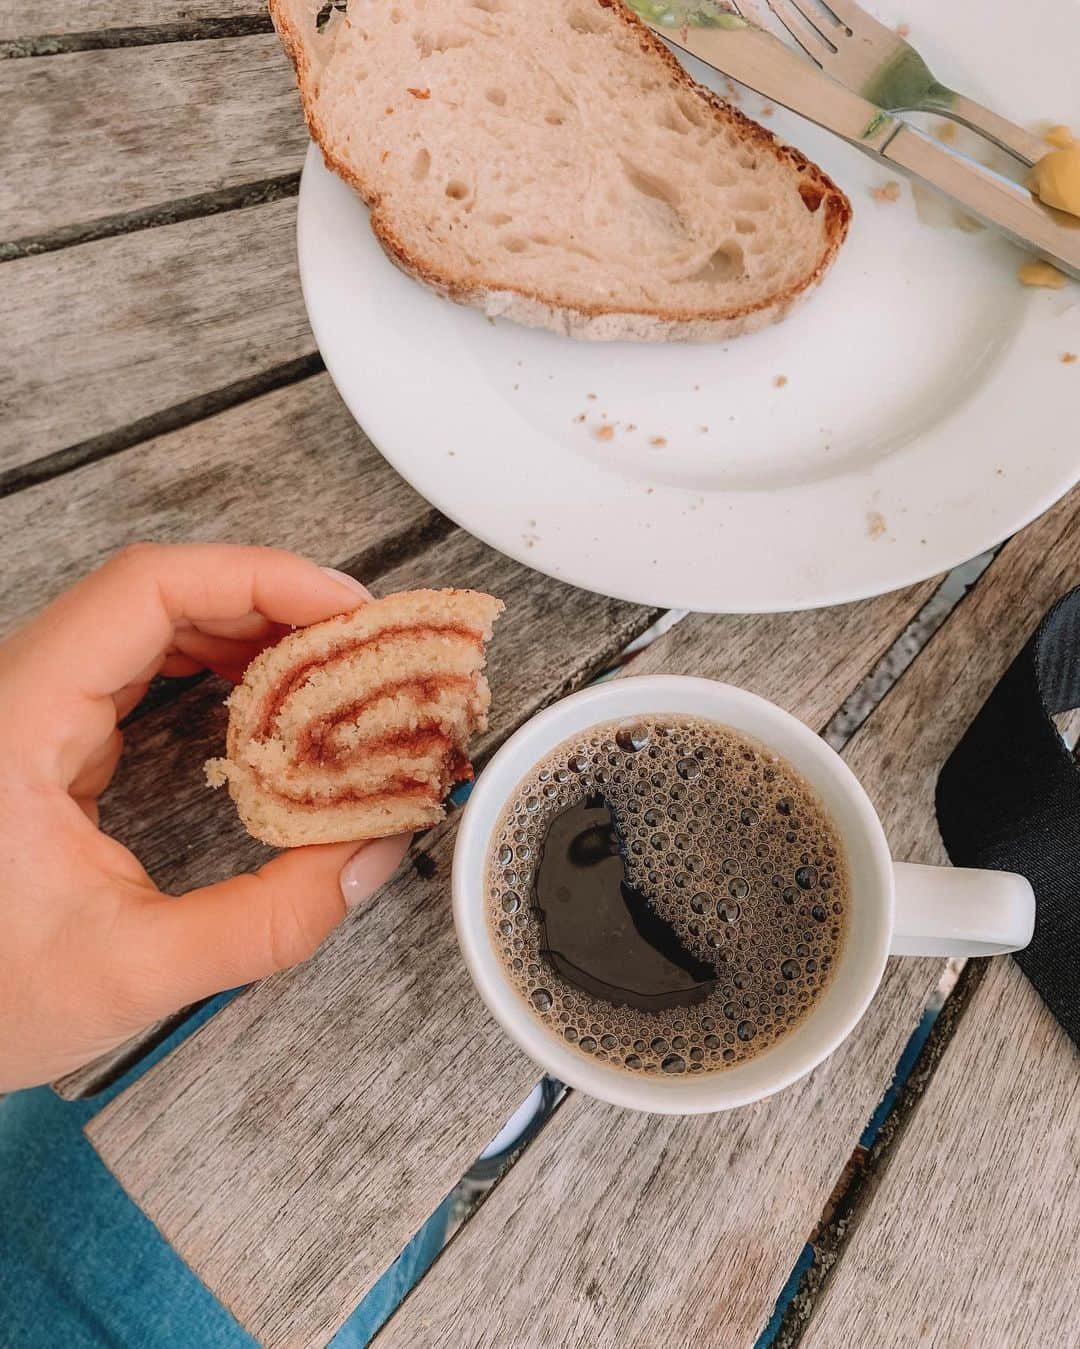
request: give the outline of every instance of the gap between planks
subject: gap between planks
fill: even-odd
[[[111,28],[87,31],[20,36],[0,38],[0,60],[50,57],[86,51],[125,48],[258,35],[274,31],[268,14],[263,11],[246,15]]]
[[[15,102],[20,114],[13,122],[0,122],[0,154],[20,191],[0,199],[0,239],[10,241],[5,252],[28,255],[147,227],[195,217],[294,193],[309,141],[291,66],[275,34],[204,42],[184,42],[150,49],[83,52],[44,62],[0,64],[0,103]]]
[[[0,369],[0,393],[7,415],[0,429],[0,468],[16,470],[76,445],[80,461],[161,429],[158,416],[171,425],[206,413],[202,400],[219,398],[223,376],[229,402],[261,390],[268,375],[283,368],[300,375],[319,368],[297,278],[294,201],[284,200],[95,242],[42,257],[23,258],[0,268],[10,324]],[[96,298],[105,289],[110,299],[105,309]]]
[[[95,219],[85,223],[65,226],[41,234],[0,243],[0,264],[126,234],[269,203],[298,195],[301,173],[295,172],[246,184],[172,200],[164,204]]]
[[[137,447],[141,444],[212,418],[240,405],[325,372],[325,366],[318,352],[307,355],[156,412],[131,423],[0,473],[0,500]]]
[[[970,959],[943,1005],[926,1040],[866,1155],[853,1158],[834,1192],[818,1226],[807,1237],[814,1254],[811,1265],[803,1273],[769,1349],[796,1349],[802,1340],[815,1308],[826,1288],[858,1221],[866,1213],[879,1188],[882,1174],[907,1129],[979,983],[985,976],[988,960]]]
[[[971,1346],[1075,1346],[1077,1342],[1077,1250],[1080,1243],[1080,1077],[1076,1049],[1013,960],[981,961],[945,1054],[902,1131],[879,1161],[864,1202],[854,1205],[841,1252],[805,1332],[805,1349],[829,1349],[840,1342],[872,1344],[887,1349],[967,1349]],[[886,1295],[866,1298],[868,1284]]]

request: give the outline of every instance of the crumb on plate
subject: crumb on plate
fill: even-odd
[[[911,29],[909,24],[905,22],[897,23],[895,30],[898,36],[902,39],[906,39],[910,34]]]
[[[869,537],[873,539],[881,537],[886,531],[887,526],[885,518],[880,511],[870,511],[867,516],[867,533]]]
[[[572,419],[575,424],[583,423],[586,419],[586,415],[583,411]]]
[[[765,103],[760,110],[760,115],[764,117],[771,117],[775,111],[775,107],[770,103]]]
[[[780,374],[774,377],[773,382],[774,387],[778,388],[782,388],[786,386],[788,382],[788,378],[786,375]]]
[[[1067,283],[1067,276],[1062,272],[1045,261],[1031,261],[1020,266],[1017,272],[1018,279],[1024,286],[1054,289],[1062,289]]]
[[[889,180],[884,185],[872,188],[870,195],[875,201],[884,202],[896,202],[901,197],[901,184],[896,180]]]
[[[650,437],[649,444],[654,447],[660,448],[666,446],[668,442],[666,437],[661,435],[655,435]]]
[[[596,439],[602,441],[610,441],[614,435],[614,427],[607,423],[596,428],[593,433]]]
[[[420,88],[414,87],[408,87],[407,92],[414,98],[418,100],[426,100],[430,99],[431,93],[430,88],[424,87]]]
[[[1062,364],[1072,364],[1077,362],[1080,357],[1076,352],[1065,352],[1061,354],[1060,360]]]
[[[598,394],[591,392],[586,394],[587,399],[592,400],[596,400]]]

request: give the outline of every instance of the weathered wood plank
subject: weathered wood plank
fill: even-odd
[[[889,1079],[942,968],[939,961],[891,961],[880,993],[856,1033],[811,1076],[768,1102],[707,1121],[640,1118],[576,1096],[561,1109],[384,1330],[380,1346],[539,1345],[749,1345],[759,1335]],[[1006,547],[993,566],[850,743],[844,755],[876,801],[896,856],[937,863],[944,860],[933,811],[933,788],[939,766],[1048,603],[1080,577],[1080,492],[1076,492]],[[751,684],[820,725],[824,715],[781,668]],[[979,1233],[988,1271],[1005,1259],[997,1221]],[[814,678],[813,661],[847,649],[845,641],[818,641],[801,678]],[[845,1329],[819,1344],[875,1343],[873,1337],[851,1336],[843,1316],[829,1324]],[[880,1329],[895,1315],[892,1301],[872,1316]],[[923,1232],[914,1215],[902,1234],[908,1244]],[[980,1109],[978,1079],[970,1079],[969,1109]],[[904,1343],[905,1321],[895,1319],[892,1343]],[[861,1283],[848,1303],[874,1301]],[[772,643],[770,665],[781,661],[786,646]],[[939,1277],[928,1255],[921,1277]],[[724,620],[700,619],[707,632]],[[897,1226],[897,1265],[904,1260]],[[868,1242],[864,1269],[876,1256]]]
[[[0,40],[44,34],[99,32],[113,28],[128,28],[180,23],[192,23],[202,20],[263,16],[266,6],[259,0],[75,0],[51,0],[44,4],[29,0],[3,0],[0,4]]]
[[[18,186],[0,197],[0,241],[39,237],[59,228],[142,210],[169,201],[299,172],[308,140],[290,65],[274,34],[241,38],[78,53],[32,62],[7,62],[0,66],[0,104],[13,110],[0,124],[0,155],[9,183]]]
[[[0,352],[0,470],[27,463],[56,450],[114,431],[131,422],[313,352],[314,347],[303,306],[295,263],[295,200],[287,200],[121,236],[4,264],[0,271],[0,297],[5,317]]]
[[[331,942],[304,972],[270,981],[241,999],[99,1116],[88,1132],[107,1163],[181,1253],[260,1341],[269,1345],[323,1344],[516,1104],[537,1074],[506,1042],[474,996],[456,950],[448,909],[448,878],[454,826],[452,821],[423,846],[436,871],[430,880],[413,871],[388,886],[374,906]],[[928,593],[927,586],[863,606],[769,619],[685,620],[665,642],[665,668],[725,674],[776,692],[795,687],[823,721]],[[513,643],[497,636],[492,657],[514,669],[540,661],[546,676],[525,698],[496,667],[493,682],[500,721],[496,735],[582,674],[581,653],[608,632],[597,623],[594,598],[545,582],[543,620],[529,614]],[[488,574],[466,576],[493,586],[496,562],[487,554]],[[506,622],[513,622],[520,606],[510,594]],[[295,1091],[304,1097],[303,1113],[291,1109]]]
[[[1042,1346],[1076,1344],[1080,1313],[1077,1284],[1080,1216],[1080,1068],[1075,1050],[1014,962],[994,961],[973,997],[904,1135],[896,1145],[864,1216],[856,1221],[801,1343],[804,1349],[830,1349],[838,1344],[965,1349],[975,1345]]]
[[[159,542],[241,542],[289,547],[327,564],[378,553],[397,541],[421,533],[438,515],[382,459],[342,403],[327,375],[323,374],[250,401],[221,414],[0,500],[0,637],[10,631],[28,615],[124,545],[144,539]]]

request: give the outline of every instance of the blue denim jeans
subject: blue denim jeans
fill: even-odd
[[[149,1349],[215,1349],[256,1344],[195,1276],[114,1180],[82,1133],[83,1125],[120,1091],[189,1034],[232,995],[226,994],[206,1005],[116,1085],[91,1099],[65,1103],[48,1086],[15,1093],[0,1101],[0,1345],[5,1349],[72,1349],[105,1345]],[[334,1349],[353,1349],[367,1344],[440,1251],[448,1221],[448,1197],[346,1321],[332,1342]]]

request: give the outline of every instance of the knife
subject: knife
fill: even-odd
[[[969,213],[1045,259],[1074,278],[1080,279],[1080,219],[1041,204],[1026,188],[948,150],[939,143],[823,74],[769,33],[735,13],[720,13],[707,19],[709,26],[675,26],[657,21],[633,3],[640,18],[665,41],[774,102],[828,130],[879,160],[884,160],[954,200]]]

